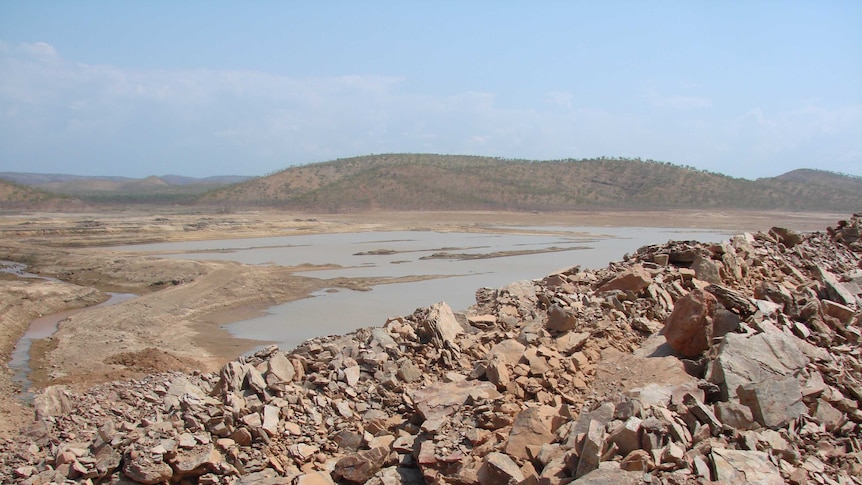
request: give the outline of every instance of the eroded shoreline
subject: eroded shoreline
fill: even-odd
[[[100,248],[105,245],[283,235],[394,230],[420,230],[486,232],[492,227],[547,226],[673,226],[745,230],[780,224],[801,230],[823,227],[841,216],[836,214],[708,213],[676,211],[667,212],[558,214],[484,213],[380,213],[292,217],[280,213],[208,214],[26,214],[0,217],[0,258],[24,262],[37,274],[59,278],[64,282],[47,285],[23,284],[11,274],[0,281],[4,289],[17,288],[16,292],[3,291],[4,328],[0,344],[3,360],[3,417],[27,415],[26,409],[7,410],[13,389],[4,363],[28,323],[36,316],[88,303],[84,295],[110,291],[142,294],[140,298],[113,307],[92,311],[63,325],[54,337],[34,344],[31,361],[38,370],[32,377],[38,385],[64,383],[81,389],[108,380],[129,378],[156,371],[195,368],[211,370],[261,343],[234,338],[222,325],[244,318],[266,307],[305,297],[327,287],[359,288],[382,281],[326,280],[297,276],[294,271],[309,269],[242,265],[228,262],[197,262],[127,254]],[[111,355],[151,357],[152,366],[131,367],[105,362]],[[154,358],[151,349],[158,349],[164,359]],[[2,419],[9,424],[19,419]]]

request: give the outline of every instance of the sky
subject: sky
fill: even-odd
[[[0,171],[143,177],[151,175],[264,175],[295,165],[377,153],[465,154],[536,160],[607,156],[652,159],[745,178],[772,177],[797,168],[814,168],[862,176],[862,2],[857,0],[779,1],[440,1],[428,2],[378,1],[233,2],[211,1],[0,1]]]

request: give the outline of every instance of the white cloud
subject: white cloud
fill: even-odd
[[[666,108],[670,108],[678,110],[689,110],[702,109],[712,107],[713,104],[711,99],[707,97],[695,96],[672,95],[668,96],[664,96],[652,95],[652,101],[655,106]]]
[[[372,153],[406,151],[410,152],[467,153],[517,158],[550,159],[607,155],[658,159],[744,175],[755,163],[784,163],[779,159],[808,160],[849,160],[836,168],[859,162],[862,106],[826,109],[811,102],[781,113],[752,109],[739,117],[721,120],[712,114],[710,97],[651,94],[648,107],[588,108],[570,91],[539,92],[536,105],[516,108],[493,92],[414,93],[409,79],[398,76],[354,75],[298,78],[255,71],[191,69],[183,70],[139,70],[77,63],[63,59],[50,45],[42,43],[13,46],[0,42],[0,158],[6,170],[118,173],[145,169],[157,173],[182,172],[186,174],[240,173],[262,174],[296,163]],[[55,166],[71,161],[80,165]],[[726,162],[742,160],[737,167]]]
[[[551,92],[547,92],[545,96],[547,102],[554,105],[567,109],[572,109],[572,102],[574,98],[573,94],[567,91],[553,91]]]

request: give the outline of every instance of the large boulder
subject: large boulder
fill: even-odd
[[[577,318],[574,311],[571,307],[565,307],[555,304],[548,309],[548,319],[545,326],[548,330],[558,332],[566,332],[574,329],[577,325]]]
[[[68,414],[72,408],[72,399],[71,394],[65,386],[49,386],[40,394],[34,399],[34,406],[36,419],[40,420],[51,417],[59,417]]]
[[[463,333],[463,329],[456,319],[449,305],[444,302],[440,302],[431,306],[426,318],[422,321],[419,327],[419,333],[424,340],[434,342],[441,347],[447,346],[455,349],[459,349],[456,340],[459,334]]]
[[[695,272],[695,277],[700,280],[715,284],[721,284],[720,267],[718,263],[712,260],[712,259],[701,254],[698,254],[692,263],[691,267]]]
[[[808,359],[796,344],[794,338],[776,330],[750,335],[730,333],[726,335],[718,348],[717,356],[711,365],[708,380],[720,386],[723,401],[738,396],[738,389],[746,384],[763,382],[769,379],[788,377],[795,377],[808,363]]]
[[[665,322],[664,334],[668,343],[676,352],[685,357],[696,357],[709,348],[709,337],[713,320],[716,313],[717,301],[712,294],[699,289],[695,289],[677,301],[672,312]]]
[[[546,422],[542,418],[542,410],[537,407],[531,407],[522,411],[517,415],[504,450],[508,455],[525,460],[531,458],[528,449],[533,446],[538,447],[546,443],[550,443],[554,440],[554,436]]]
[[[786,426],[788,422],[807,412],[807,408],[802,401],[802,394],[798,381],[795,377],[772,378],[758,383],[751,383],[740,386],[737,391],[741,403],[750,408],[754,418],[759,424],[771,428],[777,428]]]

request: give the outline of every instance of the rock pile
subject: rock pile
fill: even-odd
[[[37,423],[18,439],[2,443],[0,479],[3,483],[74,483],[327,484],[512,484],[725,483],[862,484],[862,267],[861,216],[857,215],[825,233],[799,234],[776,227],[766,233],[740,235],[720,244],[678,242],[646,247],[601,271],[571,269],[537,280],[477,291],[475,305],[461,315],[442,303],[345,336],[312,339],[288,354],[272,347],[225,365],[218,374],[158,374],[139,381],[106,384],[79,395],[58,387],[48,388],[36,401]]]

